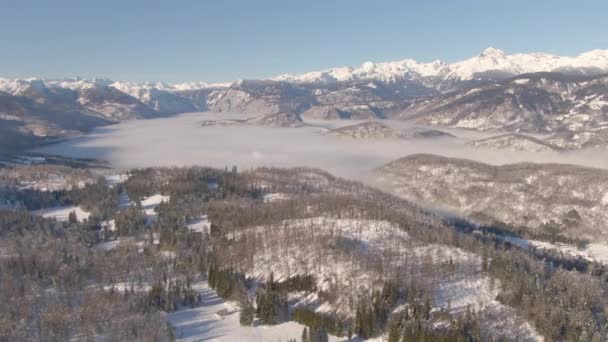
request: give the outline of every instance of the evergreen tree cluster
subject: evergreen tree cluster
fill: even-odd
[[[160,281],[153,285],[151,289],[149,290],[144,307],[148,308],[152,307],[167,312],[174,311],[184,306],[195,306],[199,301],[198,292],[192,289],[190,279],[186,279],[185,281],[174,280],[168,281]]]
[[[284,281],[273,284],[276,291],[283,292],[311,292],[316,290],[316,281],[314,276],[310,275],[297,275],[287,279]]]
[[[287,296],[287,292],[279,290],[279,286],[274,280],[273,274],[271,272],[269,279],[263,287],[259,288],[256,294],[256,313],[261,323],[268,325],[273,325],[288,319],[289,314]]]
[[[322,314],[307,308],[297,308],[293,310],[292,317],[293,320],[310,328],[309,332],[316,331],[323,331],[332,335],[339,336],[344,336],[350,329],[349,324],[342,321],[330,315]]]
[[[456,319],[452,319],[450,323],[447,327],[435,327],[425,321],[418,318],[411,320],[405,320],[403,316],[391,321],[388,326],[388,342],[436,342],[471,342],[482,341],[482,339],[477,317],[468,309],[465,315]]]
[[[222,269],[214,264],[209,265],[208,278],[208,285],[215,290],[220,297],[227,299],[233,298],[242,295],[245,287],[245,277],[241,274],[231,269]]]
[[[254,318],[255,310],[252,305],[248,299],[244,299],[246,300],[241,301],[241,310],[239,318],[240,324],[243,326],[250,326],[253,324]]]
[[[328,334],[326,330],[323,326],[312,326],[308,328],[304,328],[302,335],[301,342],[327,342],[329,338]]]
[[[370,299],[361,300],[357,306],[355,318],[355,330],[358,335],[365,338],[369,338],[381,334],[384,330],[389,318],[390,313],[396,304],[400,296],[398,289],[395,283],[389,281],[384,284],[381,291],[374,291]]]
[[[549,340],[580,340],[582,336],[586,340],[599,339],[608,334],[606,300],[601,294],[605,285],[601,279],[588,274],[571,271],[535,260],[533,256],[522,253],[514,253],[498,252],[491,255],[488,271],[492,276],[500,280],[502,286],[505,290],[498,296],[498,300],[510,306],[517,308],[527,317],[535,322],[535,328]]]

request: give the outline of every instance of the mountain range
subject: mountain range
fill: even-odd
[[[498,49],[488,48],[475,57],[451,64],[439,61],[421,63],[409,59],[397,62],[379,63],[366,62],[358,68],[344,67],[295,75],[284,75],[262,80],[244,80],[223,84],[209,84],[201,82],[174,84],[143,82],[116,82],[104,79],[85,80],[79,79],[46,80],[42,79],[0,79],[0,141],[4,149],[20,148],[51,139],[89,131],[95,127],[128,120],[152,118],[196,111],[234,112],[258,116],[252,123],[294,127],[301,125],[302,119],[378,119],[393,118],[440,126],[467,128],[486,131],[555,133],[552,143],[564,148],[577,148],[604,144],[608,121],[608,50],[595,50],[570,58],[543,53],[517,54],[509,55]],[[592,142],[572,142],[580,134],[591,137]]]

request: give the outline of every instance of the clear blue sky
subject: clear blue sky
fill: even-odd
[[[571,55],[597,48],[608,49],[608,1],[524,0],[509,1],[479,0],[372,1],[346,0],[246,0],[150,1],[108,0],[93,1],[79,0],[0,0],[0,77],[55,77],[74,76],[137,80],[187,81],[200,80],[213,82],[265,77],[286,72],[295,73],[336,66],[357,65],[365,61],[388,61],[412,58],[423,61],[438,59],[456,61],[477,54],[486,47],[493,46],[509,52],[543,51]]]

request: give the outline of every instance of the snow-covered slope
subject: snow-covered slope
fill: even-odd
[[[261,325],[257,326],[242,326],[239,322],[239,308],[232,302],[226,302],[211,289],[206,282],[194,284],[193,288],[199,293],[202,300],[201,304],[196,307],[182,309],[167,315],[167,319],[175,329],[175,336],[177,341],[189,342],[210,340],[215,341],[238,342],[253,341],[268,342],[297,340],[301,337],[304,325],[291,321],[272,326]],[[342,341],[346,339],[330,336],[329,341]],[[218,315],[222,311],[226,311],[228,314]]]
[[[569,165],[524,163],[496,166],[466,160],[429,155],[412,155],[389,163],[378,170],[378,180],[382,187],[401,197],[478,219],[482,222],[494,224],[501,222],[534,234],[558,236],[595,241],[608,239],[604,224],[608,221],[608,171]]]
[[[519,76],[496,82],[487,82],[415,101],[398,115],[401,119],[413,119],[421,123],[481,130],[491,130],[511,132],[557,132],[565,130],[575,131],[590,130],[605,127],[608,123],[605,116],[608,112],[608,76],[586,76],[566,75],[555,73],[533,73]]]

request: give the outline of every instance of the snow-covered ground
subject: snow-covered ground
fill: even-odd
[[[113,290],[117,292],[133,291],[138,292],[146,292],[150,290],[151,288],[152,287],[148,284],[138,284],[135,282],[120,282],[122,283],[117,283],[109,285],[104,286],[104,290],[107,291]]]
[[[193,221],[187,224],[187,229],[188,229],[193,232],[198,232],[204,234],[210,234],[210,230],[211,224],[209,220],[207,215],[203,215],[198,219]]]
[[[169,202],[171,196],[165,196],[161,194],[156,194],[145,198],[141,201],[141,205],[143,210],[143,212],[146,217],[147,223],[153,223],[158,219],[158,215],[155,210],[161,203],[165,202]]]
[[[285,193],[268,193],[263,195],[263,202],[266,203],[270,203],[283,200],[289,199],[289,195]]]
[[[205,281],[192,286],[201,294],[202,303],[198,307],[182,309],[167,315],[167,319],[175,329],[175,336],[178,341],[222,341],[231,342],[248,341],[270,342],[287,341],[291,339],[301,340],[302,333],[304,326],[295,322],[288,322],[272,326],[266,326],[244,327],[239,324],[239,309],[234,303],[226,302],[209,287]],[[329,341],[345,341],[341,339],[331,335]],[[227,315],[217,315],[222,310],[227,310]]]
[[[77,221],[81,222],[89,218],[90,213],[83,210],[78,206],[65,206],[61,207],[48,208],[39,210],[32,212],[36,215],[41,216],[45,218],[53,218],[59,221],[68,221],[69,214],[72,212],[75,212]]]
[[[101,224],[101,228],[105,230],[111,231],[115,231],[116,229],[116,223],[114,219],[110,219],[112,220],[102,221]]]

